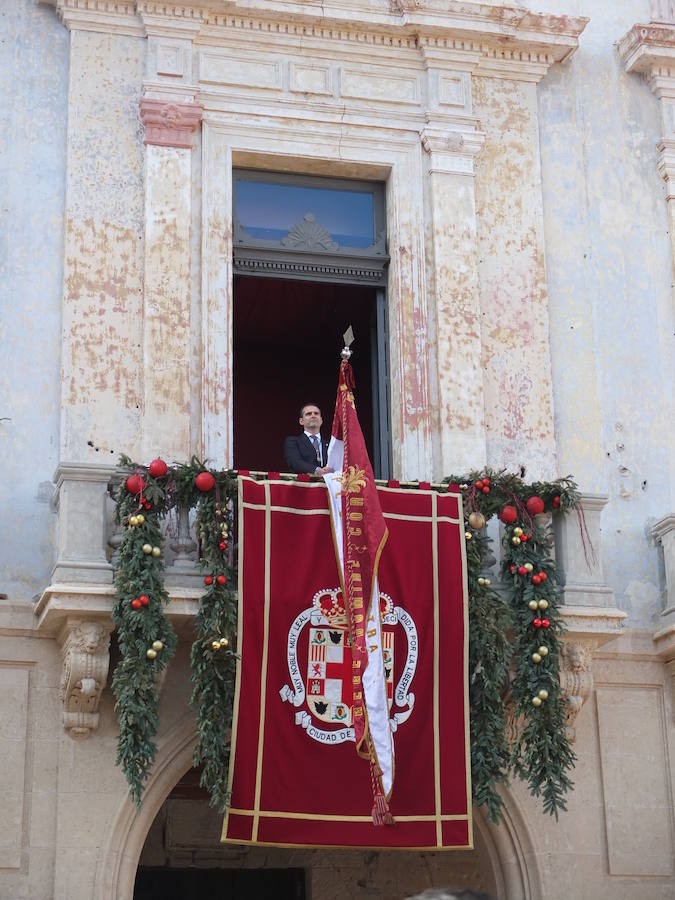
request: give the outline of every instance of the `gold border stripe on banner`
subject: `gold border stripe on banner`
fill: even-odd
[[[469,609],[468,570],[466,555],[466,542],[462,538],[462,530],[460,529],[459,539],[460,539],[463,586],[463,632],[464,652],[463,656],[464,682],[464,711],[465,745],[466,799],[468,815],[468,834],[470,847],[473,848],[472,799],[471,770],[469,688]],[[463,523],[463,499],[460,494],[459,501],[459,513]]]
[[[244,545],[244,518],[243,485],[242,478],[238,478],[238,552],[237,611],[237,654],[234,697],[233,704],[233,718],[231,730],[229,767],[228,774],[228,794],[231,795],[233,784],[238,722],[238,717],[242,672],[243,613],[242,599],[243,595]],[[226,806],[221,837],[221,841],[226,840],[230,807]]]
[[[439,640],[440,612],[439,589],[437,505],[437,496],[435,493],[432,497],[432,540],[434,635],[433,660],[433,721],[434,743],[434,773],[437,846],[442,846],[441,804],[440,775],[440,750],[439,746],[440,734],[439,685],[439,657],[440,651]]]
[[[372,823],[372,816],[340,815],[270,811],[258,810],[257,814],[259,818],[289,819],[315,821],[336,821]],[[396,822],[436,822],[439,817],[441,821],[466,821],[470,818],[467,814],[445,815],[438,816],[434,815],[396,815]],[[255,810],[233,808],[229,811],[234,815],[252,816],[256,815]]]
[[[263,643],[261,665],[261,686],[260,690],[259,727],[253,825],[252,832],[252,840],[256,842],[259,822],[261,789],[265,715],[269,634],[270,586],[271,540],[271,506],[270,483],[265,481],[265,553],[264,564],[265,568],[264,591],[264,602]]]
[[[299,509],[282,506],[274,506],[270,505],[269,509],[273,512],[284,512],[299,515],[316,515],[329,516],[330,514],[328,509]],[[261,504],[245,503],[244,506],[248,509],[263,511],[267,509],[267,507]],[[259,482],[262,484],[271,484],[271,482]]]

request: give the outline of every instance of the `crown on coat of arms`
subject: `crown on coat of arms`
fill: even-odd
[[[330,624],[347,624],[347,617],[344,598],[340,589],[325,589],[320,591],[314,596],[313,603],[314,607],[327,619]]]

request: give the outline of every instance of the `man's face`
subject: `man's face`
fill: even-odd
[[[318,434],[322,423],[321,413],[318,407],[313,405],[308,405],[303,408],[302,415],[299,420],[299,423],[304,430],[312,434]]]

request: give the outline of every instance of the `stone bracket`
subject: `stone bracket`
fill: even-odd
[[[63,703],[63,726],[73,739],[85,738],[98,727],[99,717],[98,709],[101,695],[108,676],[110,636],[113,624],[105,625],[99,620],[68,617],[64,622],[57,639],[61,647],[63,663],[59,695]]]
[[[194,103],[172,102],[158,99],[142,98],[140,102],[140,114],[145,130],[144,143],[164,147],[183,149],[192,149],[192,135],[201,122],[202,118],[202,107]]]

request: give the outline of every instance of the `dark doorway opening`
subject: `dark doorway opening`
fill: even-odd
[[[234,280],[234,466],[254,471],[284,471],[283,442],[287,435],[299,432],[299,406],[312,401],[320,406],[324,420],[322,434],[329,439],[333,415],[343,334],[351,323],[355,336],[352,361],[356,383],[355,397],[359,418],[376,476],[387,477],[388,446],[383,449],[383,427],[380,410],[386,392],[386,363],[384,359],[384,293],[382,289],[370,286],[246,276],[238,275]]]
[[[205,897],[219,897],[235,900],[306,900],[304,869],[232,869],[228,868],[210,869],[192,868],[188,869],[170,868],[139,867],[135,881],[134,900],[201,900]]]

